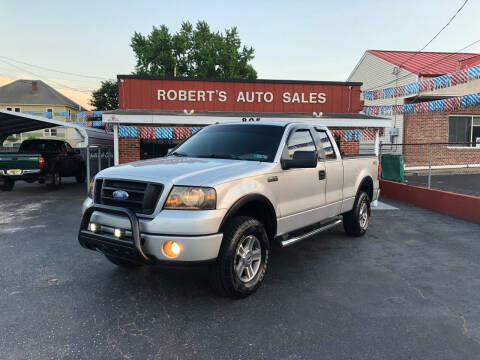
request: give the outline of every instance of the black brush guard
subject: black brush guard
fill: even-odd
[[[78,239],[82,247],[92,250],[98,250],[107,255],[126,259],[130,261],[147,264],[152,264],[153,262],[145,253],[142,248],[139,224],[138,218],[132,210],[108,205],[95,204],[87,209],[84,214],[81,222]],[[88,227],[91,216],[94,211],[98,211],[111,214],[125,216],[129,219],[131,226],[132,240],[123,240],[108,234],[100,234],[90,231]]]

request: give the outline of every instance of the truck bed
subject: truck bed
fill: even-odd
[[[26,169],[32,170],[33,169],[39,169],[39,158],[42,154],[34,153],[25,153],[12,152],[8,153],[0,153],[0,169],[5,171],[17,169],[23,170]]]

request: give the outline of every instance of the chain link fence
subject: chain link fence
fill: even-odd
[[[86,170],[87,178],[86,176],[87,192],[91,180],[96,174],[102,170],[114,165],[114,150],[112,146],[87,146],[89,147],[79,149],[83,157],[86,161]]]
[[[0,153],[14,152],[18,152],[19,146],[19,145],[17,146],[0,146]]]
[[[417,143],[413,144],[380,144],[380,156],[387,154],[402,154],[404,158],[404,178],[406,184],[477,196],[480,196],[480,145],[473,143]]]

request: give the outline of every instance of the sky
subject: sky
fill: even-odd
[[[122,1],[65,1],[0,0],[1,27],[0,55],[26,63],[61,71],[103,78],[116,78],[116,74],[129,74],[134,70],[135,58],[129,44],[134,31],[148,35],[153,26],[167,25],[172,32],[176,32],[184,20],[193,23],[203,19],[217,32],[236,25],[243,44],[255,48],[255,59],[251,62],[261,79],[329,80],[344,81],[367,49],[399,50],[419,50],[445,25],[465,0],[415,0],[389,1],[381,0],[305,1],[259,0],[225,1],[192,0],[174,1]],[[56,73],[0,58],[0,86],[17,79],[41,79],[87,108],[91,90],[99,87],[101,80]],[[480,38],[479,0],[470,0],[451,24],[424,51],[456,51]],[[464,52],[480,52],[480,42]]]

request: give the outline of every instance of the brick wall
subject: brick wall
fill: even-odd
[[[343,134],[341,137],[340,135],[340,150],[344,152],[345,155],[354,155],[359,154],[360,150],[360,141],[358,140],[345,141]],[[343,132],[345,130],[356,130],[358,129],[353,127],[349,127],[339,128],[337,127],[333,128],[333,127],[329,130],[339,130]],[[334,136],[335,138],[335,133]]]
[[[359,154],[360,145],[360,141],[351,141],[345,142],[343,138],[341,138],[340,143],[340,149],[343,151],[345,155],[354,155]]]
[[[430,113],[408,114],[404,115],[404,143],[429,143],[436,142],[447,143],[449,140],[449,115],[480,115],[480,107],[470,107],[472,108],[458,110],[453,113]],[[462,149],[454,146],[442,145],[432,145],[432,166],[460,165],[473,164],[480,164],[480,149],[472,148],[468,148]],[[409,167],[416,166],[428,166],[429,149],[428,145],[406,145],[402,147],[405,158],[405,166]]]
[[[140,160],[140,139],[136,138],[119,138],[119,164]]]

